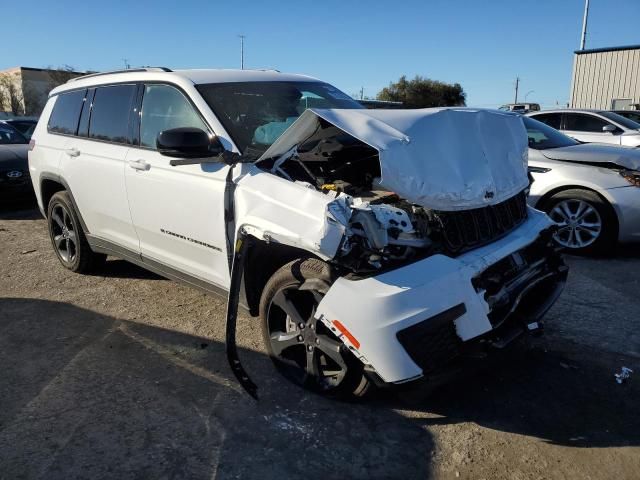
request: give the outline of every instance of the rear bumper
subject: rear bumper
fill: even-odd
[[[360,280],[337,279],[318,306],[317,315],[340,336],[331,322],[338,319],[356,340],[356,345],[347,338],[340,337],[358,357],[386,383],[400,383],[415,379],[438,369],[462,350],[464,344],[481,337],[496,343],[503,342],[513,335],[512,329],[524,331],[541,318],[559,296],[567,276],[566,266],[551,245],[552,224],[546,215],[531,209],[528,220],[504,238],[454,258],[436,255],[379,276]]]

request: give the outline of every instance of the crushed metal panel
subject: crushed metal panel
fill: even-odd
[[[321,118],[363,142],[378,150],[382,176],[381,185],[410,201],[428,208],[447,211],[477,208],[502,202],[528,186],[527,170],[528,148],[527,136],[520,116],[496,111],[459,108],[443,109],[388,110],[307,109],[257,161],[280,156],[309,137],[318,126]]]
[[[238,180],[235,195],[236,226],[245,228],[247,232],[262,240],[278,242],[313,252],[325,260],[334,257],[340,245],[346,228],[344,224],[350,214],[350,209],[344,205],[344,199],[340,197],[335,198],[299,183],[289,181],[264,172],[252,165],[245,165],[242,174]]]

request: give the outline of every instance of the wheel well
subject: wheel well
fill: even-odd
[[[48,207],[49,202],[52,196],[57,192],[66,190],[66,188],[60,183],[54,180],[48,179],[44,179],[41,183],[41,193],[42,203],[43,209],[46,215]]]
[[[246,303],[252,316],[257,316],[259,308],[260,298],[266,284],[271,277],[279,268],[293,260],[300,258],[317,258],[311,253],[305,250],[281,244],[272,243],[268,243],[259,239],[253,238],[253,244],[247,256],[243,273],[243,291]]]
[[[618,237],[619,227],[619,220],[616,211],[607,199],[597,191],[591,188],[580,185],[563,185],[565,186],[558,187],[544,194],[536,203],[535,208],[545,211],[545,207],[548,201],[555,195],[561,192],[569,190],[582,190],[594,193],[598,196],[609,209],[613,219],[615,222],[616,239]]]

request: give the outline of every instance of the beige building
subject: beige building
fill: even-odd
[[[575,51],[572,81],[570,107],[575,108],[616,109],[640,109],[640,45]]]
[[[44,69],[25,67],[15,67],[0,71],[0,117],[25,115],[30,116],[39,116],[46,101],[48,94],[52,88],[65,82],[69,79],[86,74],[68,69]]]

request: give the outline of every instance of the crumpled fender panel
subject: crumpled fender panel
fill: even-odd
[[[243,227],[246,232],[262,240],[280,243],[300,248],[314,253],[326,260],[335,256],[345,232],[344,218],[340,218],[340,213],[347,215],[351,213],[342,198],[333,198],[314,189],[278,177],[260,170],[254,166],[245,164],[235,192],[235,211],[237,228]]]
[[[529,218],[525,223],[504,238],[455,258],[436,255],[378,276],[359,280],[337,279],[317,308],[317,316],[330,327],[336,319],[347,329],[356,341],[356,345],[348,338],[332,328],[364,363],[371,365],[385,382],[400,382],[421,376],[422,370],[412,360],[396,338],[397,332],[463,303],[467,311],[455,321],[456,331],[462,341],[469,340],[493,329],[488,318],[489,308],[482,295],[476,292],[472,285],[471,280],[490,265],[533,242],[541,231],[553,224],[546,215],[530,208]]]

